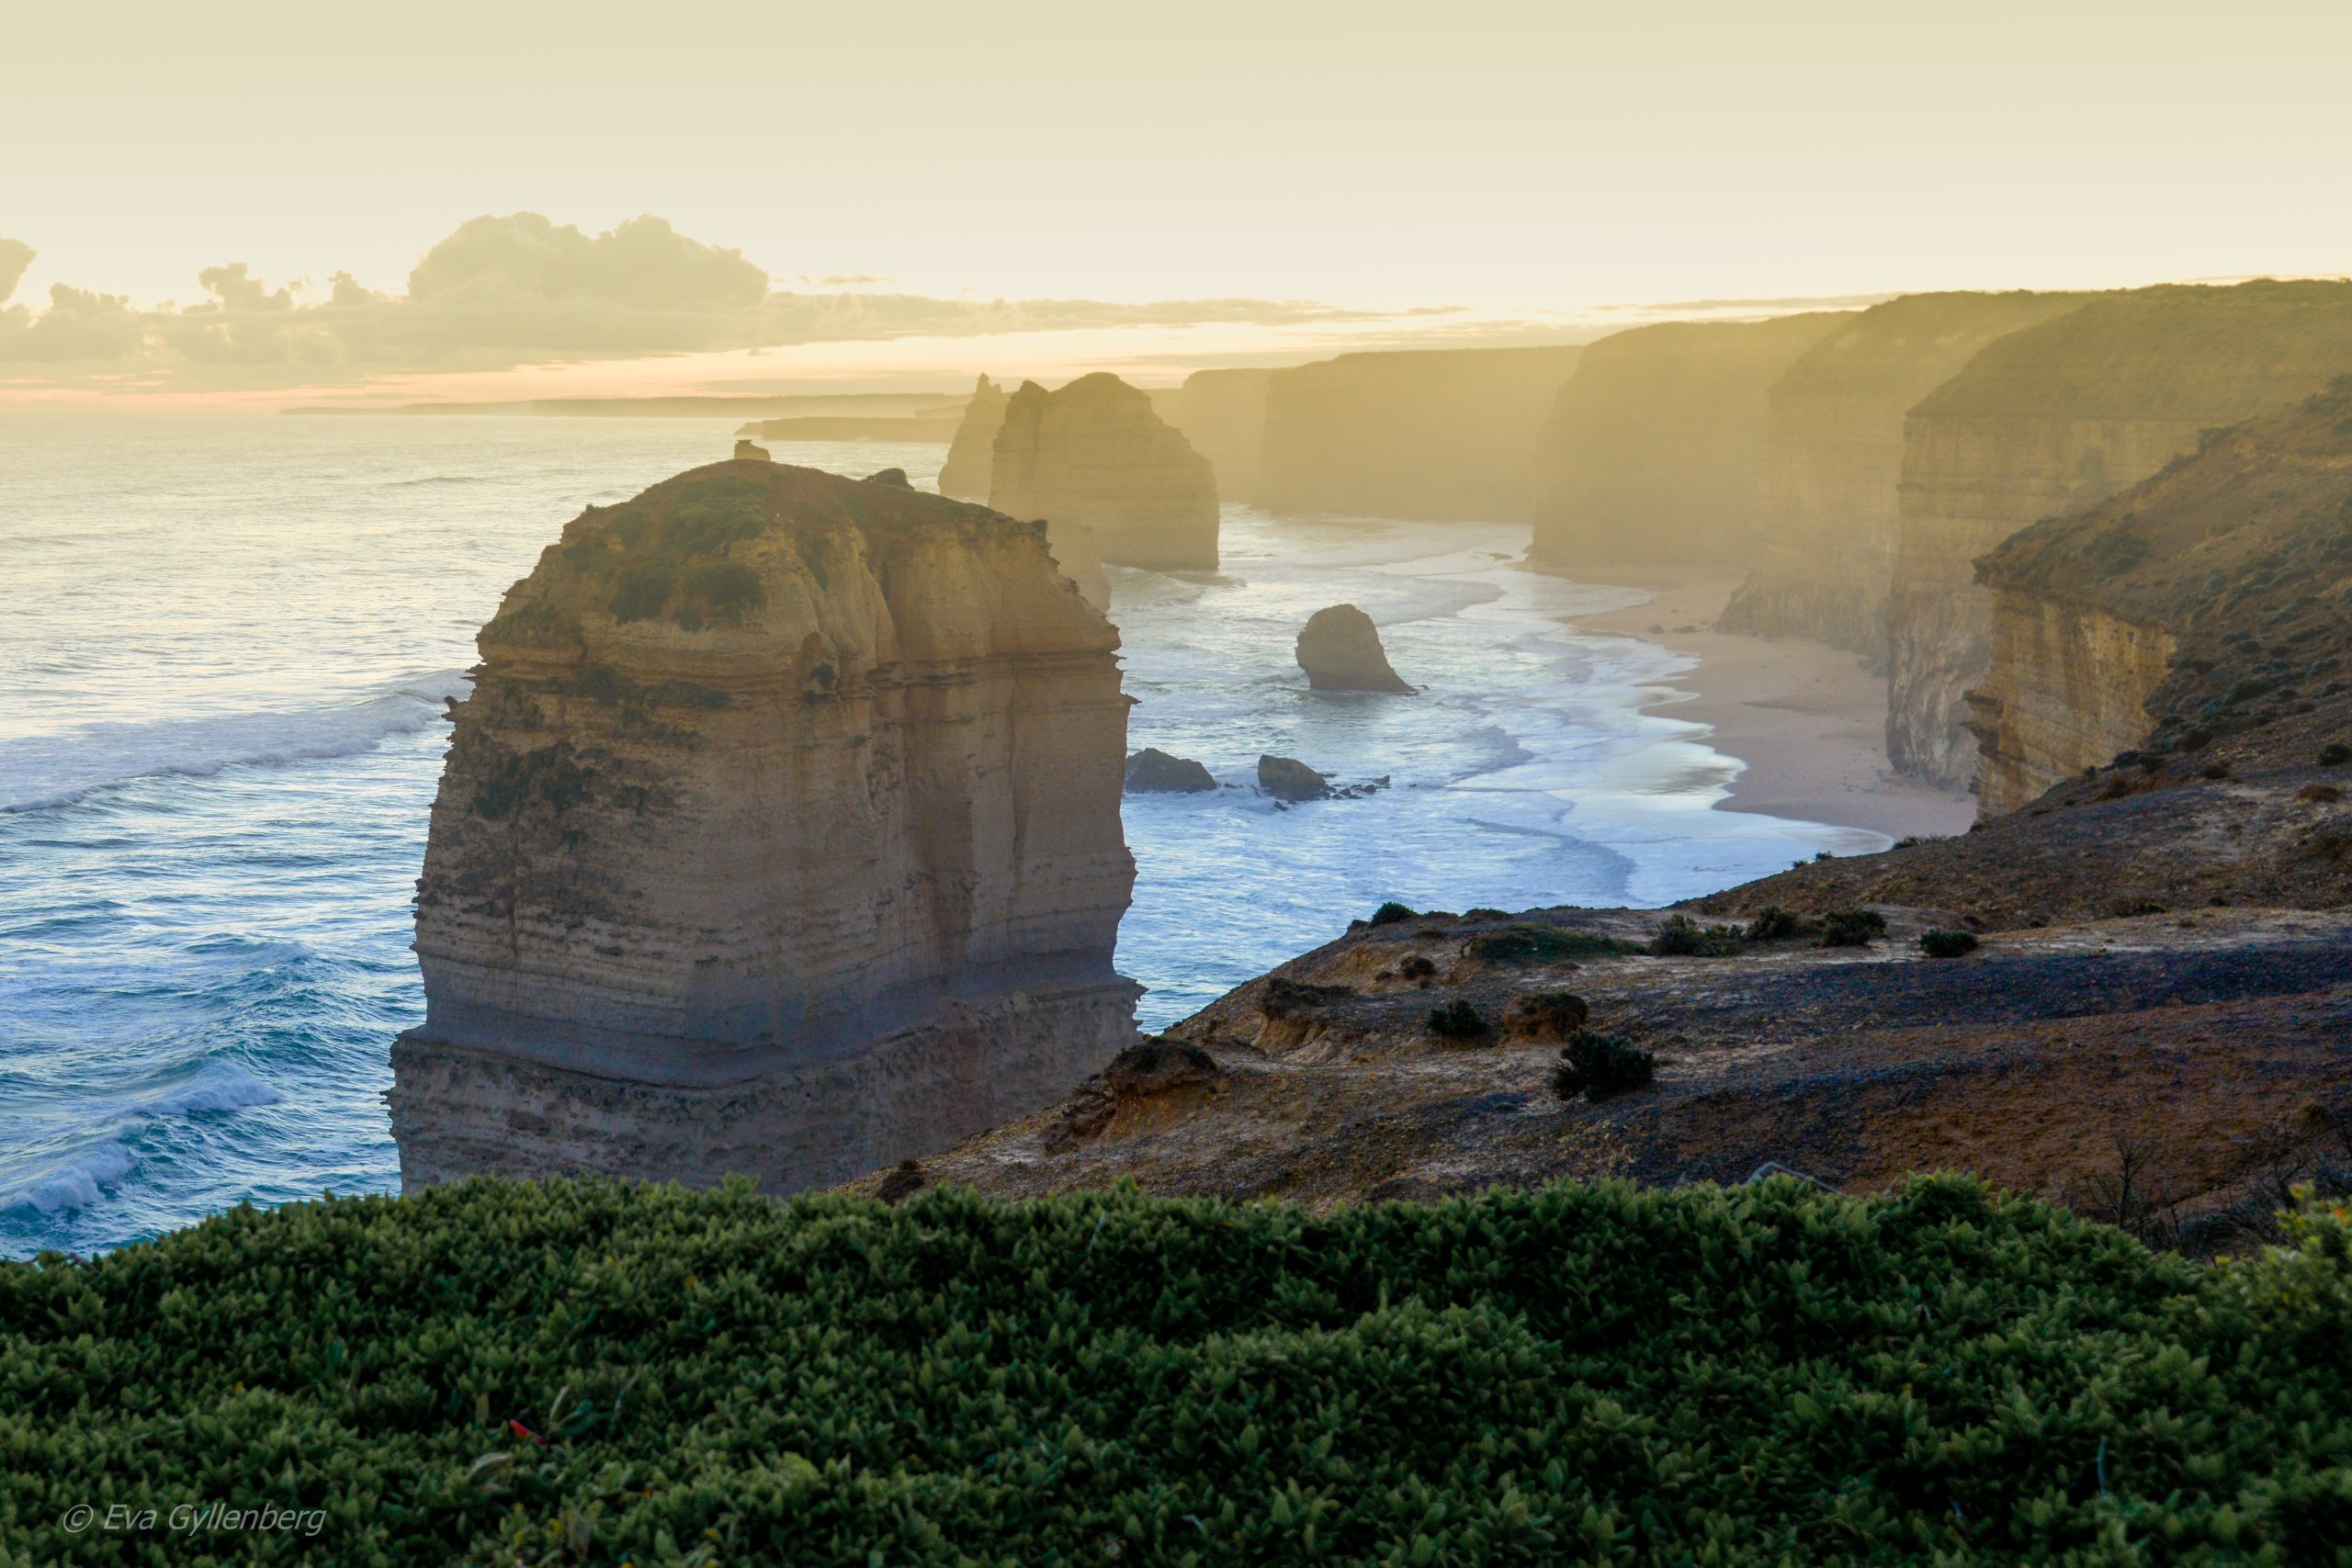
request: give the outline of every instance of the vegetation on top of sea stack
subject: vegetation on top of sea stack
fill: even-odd
[[[469,1182],[405,1200],[346,1200],[232,1213],[98,1258],[0,1265],[0,1562],[176,1562],[222,1542],[66,1528],[76,1504],[168,1510],[188,1502],[323,1510],[320,1532],[241,1535],[230,1550],[255,1561],[328,1562],[2344,1562],[2352,1529],[2352,1231],[2340,1213],[2302,1218],[2293,1249],[2208,1268],[1958,1179],[1918,1179],[1887,1198],[1848,1201],[1782,1179],[1740,1189],[1576,1186],[1330,1212],[1094,1192],[1015,1204],[936,1189],[899,1203],[597,1184]]]

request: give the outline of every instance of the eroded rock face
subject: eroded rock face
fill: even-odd
[[[1340,604],[1315,612],[1296,640],[1295,654],[1313,688],[1321,690],[1410,694],[1417,690],[1399,677],[1388,662],[1376,628],[1370,616],[1353,604]]]
[[[1253,368],[1218,368],[1193,372],[1178,391],[1167,418],[1200,454],[1210,460],[1221,501],[1253,502],[1260,491],[1271,370]]]
[[[990,494],[994,442],[1003,422],[1007,394],[984,374],[977,378],[975,389],[951,440],[950,448],[937,480],[941,494],[966,500],[986,502]]]
[[[1978,581],[1992,600],[1989,674],[1969,696],[1981,755],[1977,786],[1985,818],[2014,810],[2089,771],[2107,770],[2093,795],[2114,799],[2207,762],[2206,748],[2227,735],[2244,747],[2352,704],[2352,379],[2290,411],[2239,426],[2151,479],[2083,512],[2022,530],[1978,563]],[[2266,746],[2279,761],[2312,760],[2319,740]]]
[[[1027,381],[1009,400],[993,450],[990,505],[1012,516],[1046,519],[1057,532],[1072,524],[1091,529],[1101,561],[1158,570],[1214,570],[1217,567],[1218,503],[1211,465],[1154,412],[1150,397],[1113,376],[1098,372],[1052,392]]]
[[[1701,565],[1718,570],[1753,561],[1760,547],[1768,390],[1793,363],[1851,316],[1826,311],[1757,322],[1671,322],[1622,332],[1587,346],[1559,396],[1540,441],[1532,559],[1569,570],[1598,565],[1636,569]]]
[[[2197,448],[2201,433],[2292,405],[2352,367],[2352,284],[2259,282],[2233,288],[2166,287],[2110,295],[1996,341],[1914,410],[1905,425],[1897,556],[1889,594],[1890,758],[1902,773],[1957,787],[1974,777],[1979,755],[1965,694],[1985,681],[1989,664],[1993,601],[1974,581],[1974,560],[2030,524],[2092,505]]]
[[[1118,689],[1115,633],[1052,566],[1037,526],[909,490],[754,460],[700,468],[573,521],[483,630],[473,695],[458,705],[416,907],[428,1018],[395,1045],[391,1117],[409,1188],[485,1169],[520,1176],[574,1169],[701,1183],[742,1171],[777,1191],[838,1180],[1048,1103],[1133,1037],[1133,987],[1111,964],[1134,874],[1118,822],[1126,703]]]
[[[1200,793],[1216,789],[1216,780],[1204,764],[1194,760],[1177,757],[1156,749],[1147,748],[1128,758],[1125,777],[1125,790],[1129,793]]]
[[[1899,535],[1899,496],[1905,418],[1910,409],[1997,338],[2080,305],[2083,296],[2020,292],[1905,295],[1848,319],[1798,358],[1768,390],[1761,479],[1759,559],[1718,621],[1719,629],[1753,635],[1802,637],[1861,654],[1881,670],[1886,659],[1885,608]]]

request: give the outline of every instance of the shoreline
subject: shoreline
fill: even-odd
[[[1557,572],[1577,581],[1641,590],[1650,596],[1630,607],[1568,617],[1567,625],[1582,633],[1634,637],[1693,659],[1693,666],[1670,677],[1676,694],[1645,704],[1642,711],[1708,726],[1707,745],[1746,764],[1714,808],[1875,831],[1893,839],[1964,834],[1975,818],[1976,799],[1894,774],[1885,757],[1883,735],[1887,708],[1884,681],[1868,672],[1859,656],[1799,638],[1741,636],[1711,629],[1739,580],[1693,575],[1679,578],[1600,570],[1587,573]]]

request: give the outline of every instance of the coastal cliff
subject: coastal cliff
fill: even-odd
[[[1111,964],[1134,874],[1118,821],[1125,725],[1113,630],[1053,567],[1039,527],[910,490],[761,461],[698,468],[572,521],[482,630],[473,694],[459,704],[418,889],[416,937],[428,1016],[394,1045],[391,1118],[409,1189],[485,1170],[524,1176],[571,1169],[704,1184],[740,1171],[779,1191],[820,1184],[932,1148],[1053,1099],[1131,1037],[1134,988]]]
[[[1521,521],[1531,513],[1535,436],[1555,398],[1579,361],[1580,346],[1360,353],[1272,372],[1266,381],[1259,479],[1245,498],[1271,509],[1294,513],[1331,513],[1411,519]],[[1246,396],[1237,386],[1230,400],[1241,405]]]
[[[2032,522],[2085,508],[2155,472],[2176,456],[2195,450],[2202,432],[2293,404],[2352,367],[2352,284],[2256,282],[2230,288],[2167,287],[2098,297],[2072,311],[1999,338],[1916,407],[1906,422],[1900,494],[1900,530],[1888,604],[1890,687],[1888,756],[1900,772],[1957,788],[1975,776],[1979,754],[1965,694],[1987,676],[1993,615],[1991,595],[1974,581],[1974,561]]]
[[[1540,439],[1538,489],[1530,559],[1563,570],[1584,568],[1739,567],[1755,559],[1758,547],[1769,389],[1801,355],[1852,318],[1848,313],[1818,312],[1753,322],[1671,322],[1625,331],[1590,344],[1560,390]]]
[[[1072,524],[1090,530],[1101,561],[1157,570],[1216,570],[1219,502],[1210,464],[1154,412],[1149,395],[1106,373],[1095,373],[1052,392],[1027,381],[1010,398],[993,448],[990,505],[1007,515],[1046,520],[1059,553],[1065,530]]]
[[[1211,462],[1219,498],[1230,502],[1255,502],[1261,489],[1267,402],[1272,372],[1264,369],[1222,368],[1198,371],[1188,377],[1170,400],[1166,417],[1196,450]]]
[[[938,477],[939,493],[962,500],[986,502],[991,490],[994,443],[1003,422],[1008,395],[984,374],[977,378],[975,389],[950,437],[950,448]]]
[[[1759,504],[1760,539],[1758,565],[1722,613],[1718,629],[1752,635],[1800,637],[1860,654],[1883,673],[1886,659],[1885,606],[1897,547],[1904,423],[1909,410],[1994,340],[2081,304],[2081,296],[2017,292],[1913,294],[1871,308],[1844,321],[1792,364],[1768,391]]]
[[[2226,732],[2252,739],[2272,720],[2343,696],[2348,684],[2343,660],[2352,654],[2352,378],[2289,412],[2212,434],[2199,451],[2103,503],[2021,531],[1977,563],[1977,581],[1991,597],[1990,673],[1969,698],[1980,749],[1979,795],[1986,817],[2018,808],[2059,784],[2134,752],[2154,767],[2199,752]]]

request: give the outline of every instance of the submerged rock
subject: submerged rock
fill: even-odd
[[[1317,610],[1296,638],[1295,656],[1314,689],[1323,690],[1412,694],[1417,689],[1401,679],[1389,663],[1376,628],[1369,615],[1350,603]]]
[[[1134,754],[1127,760],[1124,788],[1128,793],[1197,793],[1216,790],[1216,782],[1202,762],[1179,757],[1148,747]]]
[[[1261,788],[1279,800],[1292,802],[1319,799],[1330,796],[1333,793],[1327,777],[1295,759],[1262,753],[1258,761],[1258,781]]]
[[[730,463],[697,469],[574,520],[483,630],[473,694],[458,705],[416,902],[427,1019],[394,1044],[390,1111],[407,1190],[483,1171],[524,1178],[571,1170],[703,1185],[742,1172],[775,1192],[839,1182],[1043,1107],[1133,1039],[1134,988],[1111,964],[1134,874],[1118,819],[1125,723],[1113,628],[1052,569],[1042,529],[943,498],[786,465]]]

